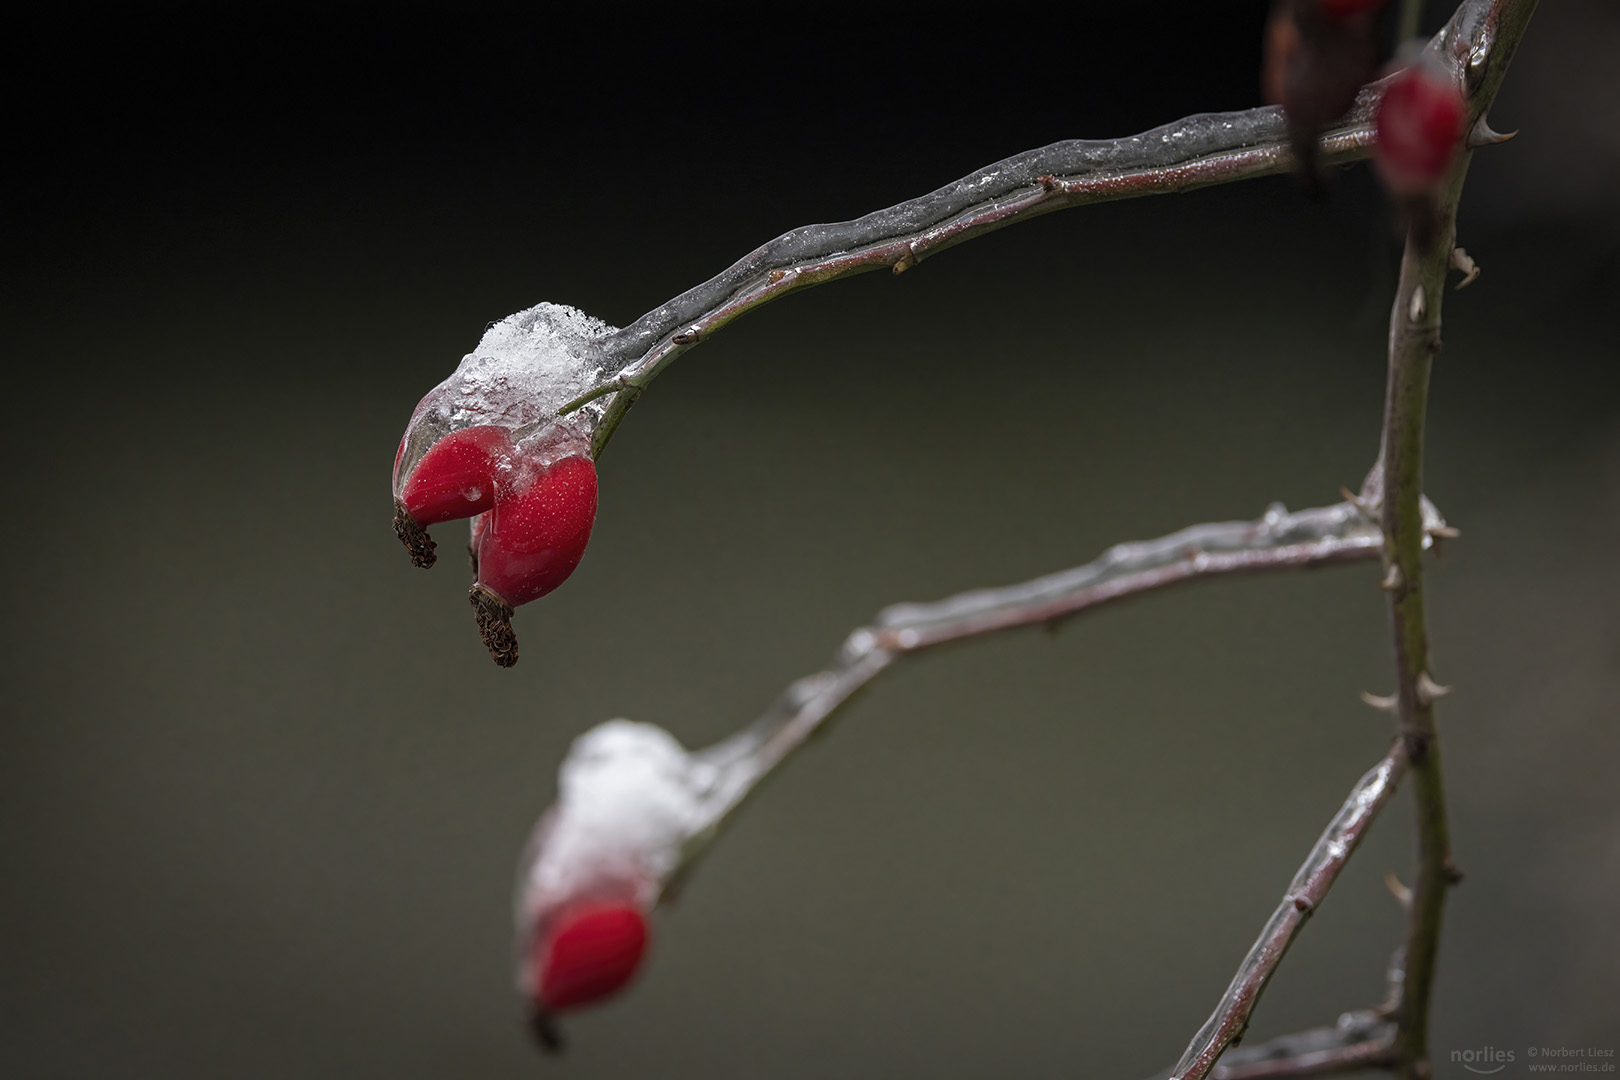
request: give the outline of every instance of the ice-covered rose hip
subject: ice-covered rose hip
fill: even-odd
[[[476,578],[470,595],[481,634],[498,665],[511,666],[517,660],[517,644],[510,625],[513,609],[552,592],[571,574],[581,560],[590,537],[597,506],[597,479],[594,465],[587,453],[573,452],[551,461],[514,458],[495,470],[493,505],[475,528],[476,542],[472,547]]]
[[[597,503],[596,475],[589,440],[604,406],[599,401],[559,419],[558,408],[591,387],[601,374],[598,341],[613,329],[571,308],[543,303],[493,325],[450,377],[428,393],[415,409],[395,456],[393,479],[396,531],[417,566],[432,567],[437,555],[427,527],[460,518],[474,517],[472,553],[477,578],[470,595],[481,633],[496,662],[506,667],[516,662],[517,647],[510,623],[513,609],[556,589],[578,565],[590,536]]]

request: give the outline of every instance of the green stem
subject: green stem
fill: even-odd
[[[1413,885],[1405,949],[1406,973],[1394,1046],[1398,1076],[1426,1076],[1428,1021],[1450,858],[1448,823],[1434,710],[1434,680],[1430,676],[1423,587],[1424,528],[1420,508],[1426,404],[1433,359],[1440,349],[1440,310],[1454,232],[1454,213],[1467,164],[1465,155],[1439,208],[1440,220],[1424,242],[1409,235],[1391,324],[1389,372],[1385,419],[1384,525],[1386,566],[1397,568],[1390,606],[1397,675],[1397,734],[1405,746],[1416,808],[1418,867]]]
[[[1396,27],[1396,46],[1418,37],[1421,31],[1421,21],[1424,5],[1423,0],[1402,0],[1399,8]]]

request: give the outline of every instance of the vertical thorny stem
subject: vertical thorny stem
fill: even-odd
[[[1395,1050],[1400,1076],[1427,1075],[1427,1026],[1449,859],[1448,829],[1433,704],[1422,583],[1423,525],[1419,500],[1422,488],[1424,423],[1431,366],[1440,348],[1440,309],[1454,231],[1455,195],[1460,190],[1467,161],[1460,164],[1441,204],[1435,229],[1412,230],[1407,240],[1390,331],[1390,355],[1384,433],[1384,502],[1385,562],[1391,569],[1390,607],[1397,676],[1398,735],[1405,745],[1417,810],[1417,873],[1413,883],[1405,955],[1406,976],[1400,1005]]]
[[[1388,379],[1383,435],[1383,527],[1397,683],[1397,737],[1404,743],[1414,793],[1417,865],[1412,886],[1405,947],[1403,987],[1395,1017],[1394,1067],[1398,1076],[1424,1080],[1434,1073],[1428,1056],[1429,1018],[1446,889],[1458,878],[1452,862],[1434,702],[1444,691],[1430,673],[1422,574],[1424,527],[1421,512],[1425,415],[1432,364],[1441,347],[1441,304],[1455,236],[1456,211],[1471,155],[1466,148],[1432,205],[1420,212],[1408,234],[1390,326]],[[1449,56],[1469,85],[1469,123],[1482,122],[1535,5],[1534,0],[1498,0],[1482,15],[1488,22],[1484,43],[1470,54]],[[1442,51],[1457,50],[1456,42],[1442,41]]]

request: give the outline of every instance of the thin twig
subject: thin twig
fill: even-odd
[[[1433,704],[1443,691],[1430,673],[1424,604],[1422,550],[1428,536],[1421,505],[1426,401],[1433,360],[1441,346],[1441,307],[1455,239],[1455,214],[1472,152],[1465,147],[1437,199],[1429,227],[1409,230],[1390,322],[1388,379],[1382,438],[1384,562],[1394,586],[1389,592],[1396,679],[1396,731],[1413,774],[1418,864],[1412,885],[1404,953],[1404,983],[1396,1011],[1395,1069],[1401,1077],[1424,1080],[1433,1072],[1428,1056],[1428,1027],[1445,893],[1454,880],[1443,779]],[[1465,5],[1455,33],[1442,33],[1430,46],[1468,94],[1467,131],[1485,117],[1535,6],[1535,0],[1495,0],[1476,9]]]
[[[1237,971],[1217,1007],[1193,1039],[1171,1074],[1173,1080],[1200,1080],[1209,1075],[1218,1058],[1245,1031],[1256,1002],[1301,927],[1320,904],[1376,816],[1393,795],[1406,764],[1404,746],[1398,739],[1382,760],[1363,775],[1313,847]]]

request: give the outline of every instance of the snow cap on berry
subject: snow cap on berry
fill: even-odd
[[[416,467],[439,440],[449,433],[484,424],[506,429],[521,448],[529,435],[544,435],[550,443],[588,445],[590,431],[606,409],[606,401],[592,402],[564,418],[556,418],[558,408],[595,386],[604,371],[599,342],[616,328],[567,305],[542,303],[489,326],[474,351],[465,356],[452,374],[421,399],[409,422],[395,462],[394,493],[398,498]]]
[[[621,719],[604,723],[576,739],[560,770],[557,797],[535,828],[521,860],[515,903],[517,984],[535,1012],[538,1032],[552,1012],[585,1004],[619,990],[635,970],[645,946],[645,932],[628,913],[649,915],[673,877],[710,835],[714,815],[705,803],[719,780],[719,769],[689,753],[661,727]]]

